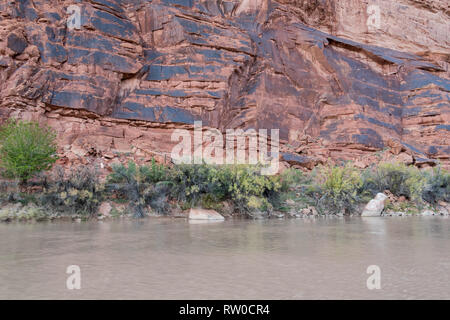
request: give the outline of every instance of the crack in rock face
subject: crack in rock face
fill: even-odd
[[[174,129],[181,128],[192,130],[195,120],[224,132],[228,129],[280,129],[281,157],[285,164],[309,168],[328,161],[354,160],[361,167],[390,158],[424,167],[435,165],[439,160],[445,168],[450,166],[450,75],[449,71],[450,51],[450,12],[446,0],[359,1],[355,0],[153,0],[121,0],[60,1],[51,4],[47,1],[0,1],[0,120],[15,117],[49,124],[57,131],[63,165],[114,160],[120,152],[144,161],[154,156],[160,159],[169,154],[174,145],[170,137]],[[387,151],[380,159],[378,152]]]

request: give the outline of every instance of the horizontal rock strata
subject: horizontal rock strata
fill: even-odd
[[[31,0],[10,1],[0,0],[0,118],[16,117],[48,123],[57,130],[62,162],[68,164],[113,160],[120,154],[128,154],[138,159],[148,159],[156,154],[160,160],[169,155],[174,143],[170,141],[171,132],[177,128],[191,128],[195,120],[202,120],[203,125],[220,129],[280,129],[281,157],[288,164],[309,168],[329,160],[355,160],[362,167],[379,160],[378,151],[390,150],[390,156],[421,166],[433,165],[438,161],[448,167],[450,162],[450,72],[450,9],[446,0],[357,1],[353,0],[228,0],[127,0],[51,1]],[[76,5],[80,15],[70,7]],[[72,20],[79,17],[79,26]]]

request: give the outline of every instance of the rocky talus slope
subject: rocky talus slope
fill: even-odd
[[[384,157],[390,157],[420,166],[432,165],[438,160],[446,166],[450,166],[450,5],[448,0],[277,0],[88,0],[82,1],[0,0],[0,120],[12,117],[37,120],[57,129],[62,163],[73,164],[115,160],[121,153],[139,159],[162,158],[172,150],[171,132],[176,128],[191,128],[194,120],[203,120],[203,125],[221,129],[280,128],[281,156],[287,163],[309,168],[327,160],[355,160],[358,165],[364,167]]]

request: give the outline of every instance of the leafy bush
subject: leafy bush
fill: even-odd
[[[425,184],[425,180],[423,175],[418,168],[400,163],[383,163],[378,165],[372,172],[371,176],[368,177],[365,183],[365,188],[370,189],[373,193],[382,192],[388,189],[394,196],[403,196],[410,200],[417,202],[421,202],[421,196],[423,188]]]
[[[267,176],[260,173],[261,169],[259,166],[245,165],[236,165],[232,166],[229,166],[223,170],[220,176],[221,184],[227,186],[230,199],[234,202],[234,206],[241,212],[251,213],[253,210],[267,212],[272,210],[273,206],[279,202],[279,197],[281,188],[281,184],[279,176]]]
[[[281,185],[278,177],[261,175],[259,166],[245,165],[217,165],[197,164],[193,165],[185,164],[174,166],[173,175],[173,195],[179,201],[187,205],[183,207],[191,207],[200,203],[204,206],[211,208],[220,208],[219,202],[227,200],[231,200],[237,210],[243,213],[250,213],[254,211],[270,211],[272,207],[271,201],[276,201]]]
[[[217,199],[214,195],[210,194],[204,194],[201,196],[200,203],[202,208],[206,209],[210,209],[214,210],[219,211],[222,209],[222,204],[220,201],[219,203]]]
[[[307,174],[297,169],[291,168],[283,171],[280,176],[281,182],[281,191],[275,202],[274,202],[276,210],[284,212],[293,212],[295,213],[302,209],[316,204],[315,199],[311,195],[313,190],[315,190],[312,184],[315,178],[316,171]]]
[[[417,205],[410,201],[395,202],[391,202],[388,198],[385,203],[385,211],[390,212],[388,211],[395,212],[403,212],[409,214],[416,214],[420,212],[421,208],[417,206]]]
[[[311,175],[307,175],[300,170],[294,168],[291,168],[284,170],[282,174],[281,175],[281,190],[283,191],[287,191],[291,188],[296,188],[303,185],[310,184],[311,182]]]
[[[49,188],[44,193],[41,198],[42,205],[50,206],[58,210],[75,214],[89,215],[90,216],[96,214],[97,210],[102,198],[103,188],[99,181],[99,175],[96,169],[91,167],[81,166],[73,170],[65,178],[64,170],[60,167],[56,168],[56,171],[52,180],[49,184]]]
[[[162,181],[167,181],[170,176],[170,170],[165,166],[161,164],[156,163],[155,159],[152,159],[151,166],[138,166],[132,161],[128,162],[127,167],[122,164],[113,164],[113,172],[109,175],[108,180],[109,182],[118,183],[124,182],[132,178],[138,179],[141,183],[156,183]]]
[[[53,130],[48,127],[41,127],[38,123],[34,122],[17,121],[12,119],[0,128],[0,167],[4,169],[5,176],[19,178],[24,183],[35,174],[45,170],[49,170],[57,158],[56,153],[57,149],[55,140],[56,136]]]
[[[170,206],[169,202],[172,183],[169,181],[161,181],[152,185],[146,189],[144,196],[145,204],[150,206],[153,210],[160,214],[166,214],[170,211]]]
[[[354,209],[356,204],[361,201],[360,194],[360,190],[362,183],[359,171],[348,164],[345,166],[322,166],[318,168],[318,172],[313,186],[308,191],[308,195],[315,199],[317,208],[321,214],[328,212],[336,214],[339,213],[350,214]]]
[[[172,179],[173,183],[172,195],[175,199],[184,204],[184,207],[192,207],[198,204],[202,196],[203,195],[208,194],[209,202],[218,202],[225,198],[227,191],[227,187],[219,177],[219,169],[222,167],[204,164],[182,164],[174,166]]]
[[[450,173],[438,167],[429,172],[425,176],[425,184],[422,190],[422,199],[433,205],[437,205],[439,201],[450,202]]]
[[[143,176],[145,181],[151,183],[155,183],[163,181],[167,181],[170,177],[170,171],[165,165],[156,163],[155,159],[153,157],[150,166],[142,166],[138,168],[141,170],[141,175]]]
[[[145,206],[148,205],[153,209],[159,213],[165,213],[169,210],[168,197],[170,190],[170,173],[168,169],[162,165],[158,165],[153,159],[151,167],[145,166],[138,166],[132,161],[128,162],[127,166],[120,164],[113,165],[113,172],[108,176],[107,187],[109,191],[117,192],[123,198],[128,200],[135,217],[145,217]]]

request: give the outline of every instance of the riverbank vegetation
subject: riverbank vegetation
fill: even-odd
[[[278,175],[266,176],[261,174],[261,167],[257,165],[211,165],[203,164],[166,166],[153,161],[146,165],[139,165],[133,162],[113,164],[109,174],[103,180],[100,168],[84,166],[67,170],[57,166],[50,170],[56,157],[53,133],[49,129],[30,123],[8,122],[0,131],[0,172],[4,178],[0,181],[0,221],[25,220],[43,220],[65,217],[72,219],[84,219],[110,217],[125,215],[139,218],[151,215],[181,215],[191,208],[213,209],[226,216],[265,217],[287,217],[360,214],[365,204],[378,193],[385,193],[389,199],[385,207],[385,212],[417,213],[426,209],[435,210],[450,203],[450,173],[438,167],[424,170],[398,163],[382,163],[363,170],[355,168],[351,162],[334,165],[319,166],[307,173],[291,168]]]
[[[342,166],[320,166],[308,173],[295,169],[287,169],[282,174],[274,176],[261,175],[259,166],[239,165],[184,165],[164,166],[153,161],[150,165],[140,166],[132,162],[114,165],[112,171],[104,181],[100,180],[99,170],[83,166],[65,173],[59,166],[50,174],[40,174],[24,185],[18,180],[3,180],[0,185],[0,220],[43,220],[62,216],[85,219],[97,217],[101,203],[108,202],[111,206],[110,216],[125,215],[143,217],[150,215],[174,215],[195,207],[214,210],[227,216],[259,217],[313,215],[347,215],[360,214],[365,204],[379,192],[385,193],[389,198],[385,211],[415,213],[450,202],[450,173],[438,168],[422,171],[414,167],[396,163],[386,163],[364,170],[358,170],[349,163]]]

